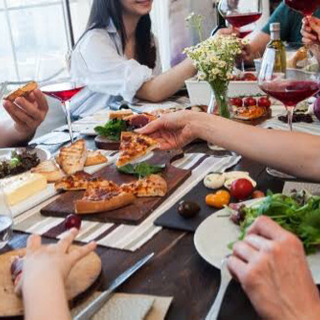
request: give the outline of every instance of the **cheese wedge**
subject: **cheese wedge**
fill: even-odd
[[[15,205],[21,202],[43,190],[47,187],[47,182],[46,178],[42,175],[37,173],[32,173],[28,172],[23,174],[13,177],[6,179],[1,183],[5,194],[7,199],[8,205],[11,206]]]

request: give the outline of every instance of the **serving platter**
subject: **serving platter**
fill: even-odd
[[[240,234],[239,226],[235,225],[229,218],[227,209],[222,209],[209,217],[200,225],[196,231],[194,238],[194,243],[197,251],[203,259],[216,268],[220,269],[222,259],[227,255],[231,253],[231,251],[228,247],[229,244],[237,240]],[[315,254],[307,256],[308,263],[312,273],[313,278],[316,284],[320,284],[320,250]],[[257,200],[251,201],[245,203],[250,205],[257,204],[257,201],[261,201],[261,199]]]
[[[23,306],[22,299],[15,294],[10,270],[13,257],[18,256],[25,256],[25,249],[19,249],[0,255],[0,318],[7,317],[19,316],[23,315]],[[101,272],[101,259],[96,253],[92,252],[77,263],[71,271],[66,281],[66,292],[69,301],[72,301],[83,294],[91,288],[98,278]]]
[[[29,152],[34,153],[36,153],[41,162],[46,160],[50,159],[51,155],[51,153],[47,150],[39,147],[33,148],[35,149],[21,147],[19,148],[1,148],[0,151],[0,161],[6,160],[10,159],[11,155],[11,153],[15,151],[22,152],[26,150]]]
[[[125,207],[107,212],[88,215],[81,215],[83,219],[93,221],[119,223],[135,225],[139,224],[151,214],[169,196],[191,175],[191,170],[185,170],[177,168],[171,165],[173,161],[183,156],[182,151],[165,152],[167,151],[154,151],[152,159],[146,160],[150,164],[167,164],[162,174],[168,185],[168,191],[166,197],[137,198],[134,203]],[[65,192],[57,199],[41,210],[41,214],[45,216],[58,217],[64,217],[70,214],[74,214],[74,201],[82,198],[84,191],[79,191],[77,192]],[[119,172],[114,164],[100,170],[94,174],[94,177],[98,177],[110,180],[115,182],[118,184],[128,183],[137,179],[137,178]]]

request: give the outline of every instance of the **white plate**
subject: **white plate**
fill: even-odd
[[[22,151],[26,149],[24,148],[1,148],[0,151],[0,161],[7,160],[9,160],[11,157],[11,153],[14,151]],[[32,153],[36,153],[41,162],[47,160],[51,158],[51,153],[48,151],[44,149],[37,147],[29,151]]]
[[[210,264],[219,269],[223,258],[232,252],[228,248],[228,244],[237,240],[240,233],[239,227],[230,221],[229,217],[218,217],[220,216],[228,214],[228,210],[224,209],[207,218],[197,229],[194,238],[194,242],[196,249],[201,256],[205,260]],[[308,256],[308,261],[315,283],[320,285],[320,251],[318,253]]]

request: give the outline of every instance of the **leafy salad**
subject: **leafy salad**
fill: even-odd
[[[313,196],[305,191],[291,193],[293,194],[289,196],[281,194],[274,194],[268,192],[267,196],[263,201],[251,206],[244,206],[239,207],[237,213],[232,214],[237,216],[238,222],[240,223],[241,235],[239,241],[245,238],[248,229],[257,218],[263,215],[270,217],[282,227],[298,236],[303,243],[307,255],[315,252],[320,244],[320,196]],[[235,218],[230,217],[235,223]]]
[[[149,176],[153,174],[156,174],[162,172],[165,167],[165,165],[153,165],[143,162],[142,163],[134,164],[129,164],[125,166],[118,168],[118,171],[122,173],[127,174],[133,175],[139,178],[144,178]]]
[[[95,132],[102,136],[103,136],[113,141],[120,141],[121,133],[121,132],[126,131],[127,131],[128,127],[126,121],[117,119],[114,119],[109,121],[103,126],[98,126],[94,128]]]

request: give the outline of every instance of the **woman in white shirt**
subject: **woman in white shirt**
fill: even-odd
[[[87,87],[72,100],[71,110],[73,117],[80,117],[91,114],[105,108],[116,105],[118,106],[124,101],[132,103],[136,98],[153,102],[163,101],[178,91],[183,85],[185,80],[195,75],[196,71],[191,61],[187,59],[175,67],[165,73],[161,74],[161,66],[159,54],[155,39],[151,31],[151,20],[149,14],[152,7],[153,0],[94,0],[92,7],[87,29],[73,51],[71,62],[71,73],[74,78],[86,79]]]

